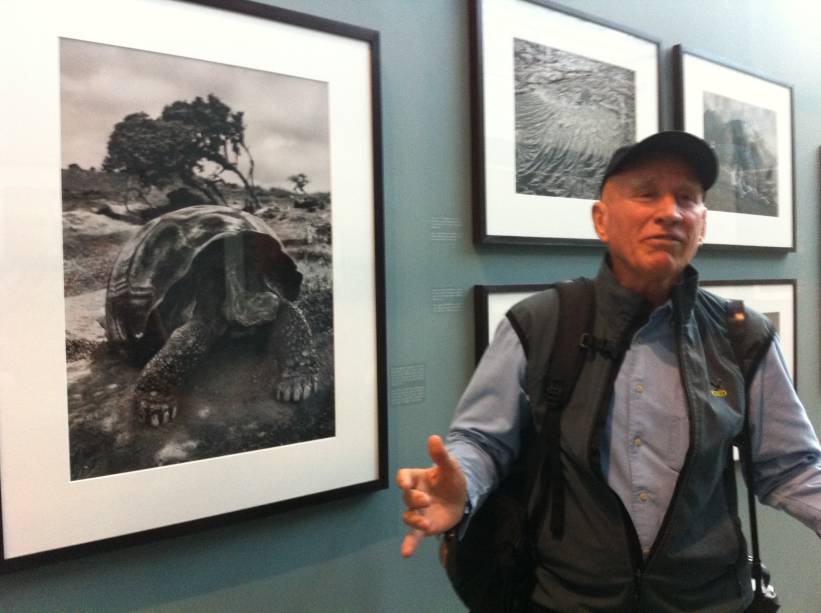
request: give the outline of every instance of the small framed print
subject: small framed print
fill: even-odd
[[[792,279],[783,280],[709,281],[701,281],[701,286],[713,293],[728,299],[743,300],[746,306],[750,307],[768,317],[777,331],[784,357],[795,386],[796,382],[796,362],[797,358],[795,329],[796,315],[796,280]]]
[[[795,238],[793,139],[793,94],[791,86],[691,51],[677,45],[673,48],[676,128],[701,136],[715,149],[719,162],[719,178],[706,195],[705,202],[709,211],[705,245],[729,248],[795,250]]]
[[[384,315],[378,32],[243,0],[162,1],[144,0],[79,0],[43,8],[22,0],[14,0],[0,25],[0,68],[8,87],[0,102],[4,116],[18,118],[4,129],[4,143],[19,154],[0,161],[0,300],[2,304],[0,363],[0,570],[11,570],[47,561],[387,487]]]
[[[474,239],[480,243],[597,244],[589,207],[598,197],[599,183],[613,150],[659,131],[659,43],[643,35],[542,0],[470,0],[471,30],[474,204]]]
[[[548,284],[516,284],[511,285],[474,285],[475,338],[475,357],[477,364],[491,340],[496,329],[510,308],[522,300],[538,292],[548,288]]]

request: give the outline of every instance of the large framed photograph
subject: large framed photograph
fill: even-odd
[[[386,487],[386,412],[378,32],[242,0],[195,2],[143,0],[79,0],[43,8],[18,0],[0,23],[0,69],[7,87],[0,106],[5,117],[4,147],[16,153],[0,160],[0,300],[3,312],[0,357],[0,495],[2,502],[2,569],[6,570],[95,549],[177,533],[317,501]]]
[[[716,151],[720,166],[717,182],[706,195],[705,202],[709,211],[705,244],[729,248],[795,250],[793,115],[792,87],[676,45],[673,49],[676,127],[704,138]]]
[[[591,205],[599,196],[599,183],[611,154],[620,146],[635,142],[659,130],[659,42],[640,34],[542,0],[471,0],[474,210],[474,237],[477,243],[591,244],[597,243],[591,220]]]
[[[778,280],[740,280],[725,281],[719,280],[701,281],[701,286],[713,293],[728,299],[743,300],[745,304],[768,317],[777,331],[785,360],[795,386],[796,382],[796,362],[797,358],[795,326],[796,320],[796,279],[780,279]]]
[[[496,329],[506,315],[507,311],[520,301],[538,292],[548,288],[549,284],[511,284],[509,285],[475,285],[474,289],[475,359],[477,363],[492,339]]]

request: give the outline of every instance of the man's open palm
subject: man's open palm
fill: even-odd
[[[431,468],[404,468],[397,471],[396,481],[403,493],[403,500],[408,509],[403,514],[403,522],[412,528],[403,541],[400,551],[404,557],[412,556],[423,537],[442,533],[456,525],[462,517],[467,494],[465,478],[457,461],[450,457],[441,438],[436,435],[428,438],[428,452],[434,464]]]

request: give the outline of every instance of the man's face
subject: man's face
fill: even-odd
[[[593,218],[596,231],[600,239],[608,245],[614,272],[618,280],[626,287],[638,289],[650,284],[670,285],[678,281],[683,270],[695,255],[704,236],[706,209],[703,203],[703,190],[695,172],[687,163],[675,156],[662,156],[639,161],[631,168],[609,178],[604,187],[600,201],[593,205]]]

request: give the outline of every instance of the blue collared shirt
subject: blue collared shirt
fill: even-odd
[[[668,506],[689,445],[689,426],[671,321],[672,309],[669,303],[654,310],[647,323],[635,333],[618,374],[601,443],[602,470],[611,488],[620,496],[631,518],[646,556],[655,539]],[[756,494],[765,504],[782,509],[809,526],[821,537],[821,448],[803,407],[794,390],[778,341],[774,342],[751,381],[749,404]],[[505,473],[519,452],[519,430],[530,417],[530,405],[524,389],[526,360],[519,338],[506,318],[497,329],[457,407],[447,440],[448,451],[458,460],[466,476],[471,507],[476,510]]]

